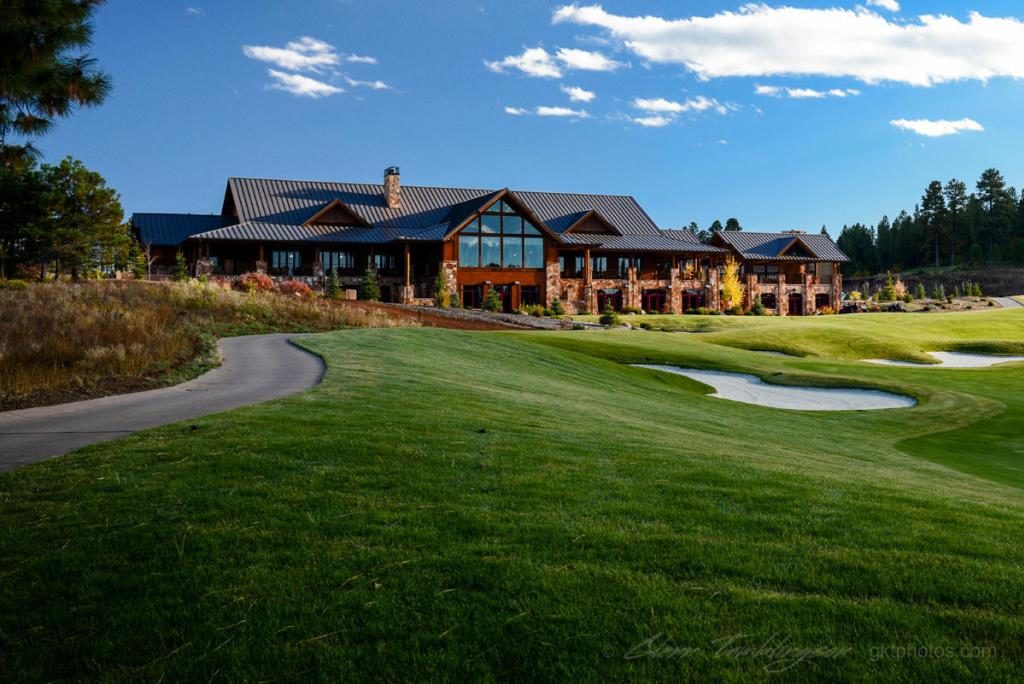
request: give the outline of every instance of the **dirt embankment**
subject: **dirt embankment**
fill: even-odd
[[[918,283],[923,283],[927,291],[930,295],[936,286],[941,284],[949,294],[957,287],[963,287],[964,282],[978,283],[986,296],[1012,296],[1024,293],[1024,267],[990,267],[988,268],[960,268],[931,272],[909,271],[898,275],[913,293]],[[866,283],[870,283],[872,293],[885,285],[886,274],[881,274],[869,277],[844,277],[844,289],[863,290]]]

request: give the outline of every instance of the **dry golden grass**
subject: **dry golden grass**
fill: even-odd
[[[199,282],[163,283],[101,281],[76,284],[40,284],[21,289],[0,289],[0,408],[7,409],[150,387],[197,374],[212,362],[216,337],[273,332],[310,332],[352,327],[389,327],[402,324],[382,312],[360,310],[337,302],[268,293],[242,293]]]

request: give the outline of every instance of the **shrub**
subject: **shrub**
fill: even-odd
[[[946,299],[947,303],[953,303],[954,299],[954,295],[952,294],[950,294],[946,296]]]
[[[435,283],[435,287],[434,304],[439,308],[448,308],[451,304],[451,297],[444,271],[438,274]]]
[[[837,312],[830,306],[825,306],[817,310],[820,315],[833,315]]]
[[[461,300],[457,292],[452,292],[449,299],[449,306],[452,308],[461,308],[462,306]]]
[[[330,299],[340,299],[343,295],[343,294],[336,268],[332,268],[328,277],[325,287],[325,296]]]
[[[274,280],[264,273],[254,272],[249,272],[238,277],[235,282],[236,288],[246,292],[269,292],[275,289]]]
[[[877,297],[878,301],[885,301],[883,302],[893,301],[896,297],[894,281],[891,272],[887,273],[886,282],[884,286],[880,291]]]
[[[764,306],[760,295],[756,296],[750,312],[752,315],[759,316],[763,316],[766,314],[766,310]]]
[[[863,296],[862,292],[854,290],[849,293],[849,299],[852,301],[863,301]]]
[[[639,327],[644,330],[648,331],[652,331],[654,329],[652,324],[650,322],[644,321],[639,324]]]
[[[532,305],[524,305],[519,308],[519,313],[523,315],[528,315],[536,317],[542,317],[545,313],[544,307],[538,304]]]
[[[903,295],[902,301],[903,301],[908,304],[912,302],[914,298],[913,297],[910,293],[907,293]]]
[[[312,290],[305,282],[292,280],[283,282],[279,285],[279,290],[282,295],[292,295],[300,297],[305,297],[310,295]]]
[[[908,288],[902,280],[897,278],[895,281],[893,288],[895,296],[895,299],[906,301],[908,294]]]
[[[23,290],[27,289],[28,285],[24,280],[18,279],[0,279],[0,290]]]
[[[743,311],[742,307],[738,305],[729,308],[724,311],[725,315],[731,316],[742,315]]]
[[[495,288],[489,287],[482,303],[483,310],[491,312],[500,312],[502,309],[502,302]]]
[[[552,315],[557,316],[561,316],[565,314],[564,308],[559,298],[557,296],[552,299],[550,310]]]
[[[919,282],[916,286],[915,293],[915,298],[921,300],[926,299],[927,297],[926,291],[925,287],[923,283]]]
[[[580,323],[574,323],[572,326],[572,330],[582,330],[586,329],[586,326]]]
[[[175,260],[175,265],[172,277],[174,281],[183,281],[188,279],[188,273],[187,266],[183,252],[179,250],[176,255]]]
[[[606,303],[605,308],[602,313],[599,320],[600,324],[608,327],[617,326],[621,324],[620,316],[612,308],[610,303]]]
[[[938,300],[943,300],[946,298],[946,294],[944,286],[940,283],[934,286],[932,294],[932,298]]]
[[[628,315],[636,315],[641,313],[641,310],[635,307],[627,306],[622,308],[621,313]]]
[[[368,301],[378,301],[380,298],[380,290],[376,271],[372,266],[368,266],[365,272],[363,280],[360,287],[359,298]]]
[[[740,266],[737,260],[729,256],[726,261],[721,282],[721,291],[723,299],[726,303],[727,307],[733,307],[742,306],[742,302],[744,298],[745,288],[740,279]]]
[[[980,283],[974,283],[972,288],[971,295],[976,297],[980,297],[984,296]]]

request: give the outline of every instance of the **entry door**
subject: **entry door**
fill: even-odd
[[[789,309],[788,314],[792,316],[798,316],[803,315],[803,296],[798,293],[790,293],[788,297],[788,307]]]
[[[514,304],[513,299],[513,285],[494,285],[493,287],[496,291],[502,303],[502,310],[506,313],[512,313]]]

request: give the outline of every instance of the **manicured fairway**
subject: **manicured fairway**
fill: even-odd
[[[0,476],[0,680],[357,680],[489,679],[877,681],[1014,680],[1024,667],[1024,365],[974,371],[874,366],[857,358],[922,359],[921,350],[1024,351],[1024,309],[942,316],[867,316],[806,319],[692,318],[705,335],[653,332],[473,333],[425,329],[354,330],[315,336],[307,342],[329,365],[323,385],[304,395],[145,433]],[[916,397],[920,404],[910,409],[847,413],[792,413],[707,398],[707,388],[685,378],[626,365],[662,363],[753,373],[771,382],[878,388]],[[803,354],[790,358],[747,351],[738,346]]]

